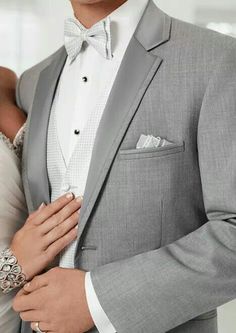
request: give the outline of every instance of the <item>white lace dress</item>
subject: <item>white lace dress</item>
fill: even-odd
[[[16,147],[0,132],[0,251],[9,245],[14,234],[23,224],[27,215],[25,200],[22,185],[20,168],[21,166],[20,159],[22,144],[22,140],[24,133],[24,128],[22,128],[17,136]],[[0,290],[0,333],[18,333],[20,325],[20,318],[12,309],[12,300],[16,292],[11,292],[10,294],[4,295]]]

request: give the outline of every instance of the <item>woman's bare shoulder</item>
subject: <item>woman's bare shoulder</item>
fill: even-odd
[[[17,80],[17,76],[15,72],[12,70],[8,68],[2,67],[0,65],[0,86],[7,86],[8,88],[15,87],[16,85]]]
[[[8,68],[0,66],[0,71],[1,75],[5,75],[9,77],[15,77],[16,79],[16,73],[12,70]]]
[[[6,68],[0,67],[0,132],[4,133],[4,135],[12,141],[15,139],[16,134],[24,123],[26,119],[24,114],[16,105],[15,96],[15,92],[17,80],[16,74],[12,71]]]

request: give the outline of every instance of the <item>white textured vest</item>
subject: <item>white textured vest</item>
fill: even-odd
[[[57,96],[59,89],[57,91],[53,104],[49,123],[47,145],[47,164],[49,179],[51,190],[51,201],[55,200],[62,195],[69,191],[73,192],[77,196],[82,196],[84,193],[92,152],[97,129],[108,98],[109,89],[105,89],[105,91],[99,102],[89,116],[86,124],[80,135],[78,137],[78,141],[68,165],[66,165],[60,145],[57,133],[57,122],[55,109],[57,102]],[[76,244],[76,240],[60,254],[60,266],[67,268],[74,268],[74,259]]]

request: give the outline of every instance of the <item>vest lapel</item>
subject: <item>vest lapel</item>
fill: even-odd
[[[49,185],[47,169],[47,158],[46,154],[47,136],[48,125],[51,107],[58,81],[66,59],[66,52],[64,47],[59,50],[51,64],[49,65],[41,72],[36,89],[35,97],[32,108],[31,115],[29,121],[29,131],[26,139],[24,155],[25,165],[25,175],[28,185],[30,201],[33,209],[37,209],[42,202],[48,203],[50,200]]]
[[[171,19],[157,8],[153,2],[149,1],[147,8],[128,47],[117,76],[100,122],[96,137],[86,186],[84,196],[84,201],[81,209],[78,236],[80,238],[88,220],[109,170],[126,131],[136,112],[144,94],[154,76],[157,72],[162,62],[161,58],[153,54],[151,50],[169,40],[170,34]]]

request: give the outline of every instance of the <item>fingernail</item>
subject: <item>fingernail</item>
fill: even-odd
[[[46,206],[44,202],[39,206],[38,210],[39,208],[39,210],[45,207]]]
[[[68,193],[66,195],[67,200],[68,199],[72,199],[74,196],[72,192]]]
[[[83,198],[83,196],[79,196],[76,198],[76,202],[82,202]]]

